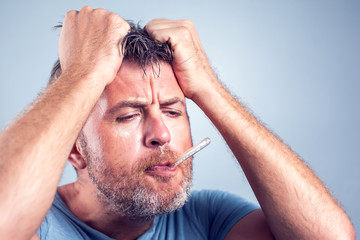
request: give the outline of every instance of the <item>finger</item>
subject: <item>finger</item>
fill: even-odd
[[[77,18],[79,12],[75,10],[70,10],[72,11],[68,11],[65,15],[64,22],[63,20],[62,27],[65,28],[68,24],[73,23],[74,23]]]
[[[88,13],[93,11],[94,9],[92,7],[88,6],[84,6],[80,11],[79,13],[80,15],[84,15],[88,14]]]
[[[173,47],[182,41],[191,42],[201,49],[203,48],[201,44],[195,28],[193,24],[190,20],[175,20],[159,19],[155,19],[151,21],[146,25],[146,30],[149,34],[152,39],[162,42],[169,42]]]
[[[158,19],[154,19],[148,23],[147,24],[145,27],[145,29],[149,32],[147,33],[153,32],[159,30],[163,30],[167,29],[170,31],[175,31],[180,30],[183,28],[193,33],[197,33],[193,24],[190,20],[176,20]]]
[[[179,27],[185,24],[183,22],[187,20],[177,20],[159,19],[154,19],[152,20],[146,24],[145,29],[148,31],[152,31],[162,29],[171,29]]]

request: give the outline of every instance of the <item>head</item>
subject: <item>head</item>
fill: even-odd
[[[123,55],[124,56],[123,61],[130,62],[140,66],[146,75],[146,67],[151,66],[153,74],[158,75],[160,72],[160,64],[161,62],[170,64],[171,66],[173,59],[173,53],[170,44],[166,43],[163,43],[152,40],[146,30],[138,25],[135,24],[128,20],[130,26],[130,30],[128,34],[124,37],[121,43]],[[58,78],[61,74],[61,68],[59,58],[53,66],[49,79],[49,84]],[[53,28],[61,28],[63,25],[58,25]]]
[[[77,170],[79,177],[89,181],[97,187],[97,199],[105,205],[110,207],[112,212],[134,219],[146,219],[175,210],[184,204],[190,191],[192,172],[191,159],[176,167],[169,167],[175,160],[192,145],[188,117],[185,104],[185,98],[178,84],[171,66],[172,58],[172,53],[170,45],[153,41],[144,29],[132,24],[131,30],[121,43],[124,56],[123,62],[114,81],[107,86],[91,113],[78,138],[74,148],[78,155],[77,159],[69,158]],[[54,80],[61,75],[61,65],[57,62],[54,67],[51,75],[50,82]]]

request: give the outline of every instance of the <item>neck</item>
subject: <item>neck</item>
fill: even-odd
[[[149,229],[153,221],[153,218],[149,219],[145,219],[141,218],[137,219],[131,219],[118,213],[104,201],[100,201],[97,195],[97,188],[92,184],[86,184],[79,180],[77,182],[67,185],[59,187],[58,191],[62,199],[69,209],[77,218],[93,228],[112,238],[119,239],[136,239]]]

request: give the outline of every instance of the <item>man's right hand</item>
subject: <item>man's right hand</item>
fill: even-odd
[[[84,75],[87,74],[95,73],[99,76],[98,80],[103,80],[108,85],[115,77],[117,72],[120,67],[123,58],[120,44],[123,37],[126,35],[130,28],[129,24],[118,15],[107,11],[103,9],[93,9],[87,6],[82,8],[80,12],[74,10],[67,13],[64,20],[59,42],[59,59],[63,73],[69,71],[81,71]]]
[[[80,12],[71,11],[66,14],[61,33],[59,47],[59,57],[62,70],[62,74],[33,102],[29,108],[25,111],[0,134],[0,233],[1,239],[29,239],[34,236],[51,206],[67,159],[77,137],[89,114],[98,100],[107,84],[114,79],[123,59],[121,48],[122,39],[129,29],[129,24],[120,17],[103,9],[93,9],[85,6]]]

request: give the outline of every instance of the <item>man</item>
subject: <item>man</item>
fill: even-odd
[[[146,30],[155,45],[170,44],[174,59],[167,57],[170,50],[166,46],[154,47],[160,51],[139,64],[137,47],[131,48],[133,53],[122,52],[129,45],[142,46],[146,51],[148,45],[141,42],[143,38],[137,39],[127,35],[130,25],[118,16],[103,9],[84,7],[80,12],[70,11],[65,17],[59,43],[59,59],[61,68],[53,72],[54,79],[44,93],[30,106],[28,110],[3,132],[0,139],[1,217],[1,234],[5,239],[54,238],[65,239],[69,238],[102,239],[169,238],[198,239],[215,238],[237,239],[241,238],[260,239],[355,239],[354,230],[347,216],[335,202],[321,183],[297,156],[256,121],[219,83],[208,62],[194,27],[190,21],[153,20],[146,25]],[[170,167],[177,157],[192,145],[184,97],[194,101],[205,113],[221,133],[241,165],[261,206],[261,210],[232,195],[216,192],[196,192],[183,207],[188,195],[191,178],[191,159],[176,167]],[[56,189],[67,158],[77,170],[78,180],[74,183]],[[164,56],[154,60],[153,56]]]

